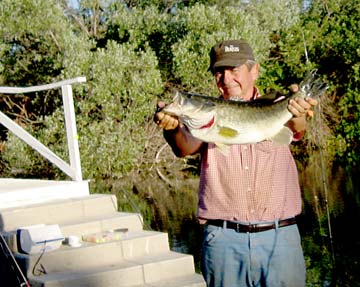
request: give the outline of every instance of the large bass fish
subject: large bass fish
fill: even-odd
[[[248,102],[228,100],[191,93],[177,92],[172,103],[163,108],[163,112],[177,116],[181,122],[185,125],[193,136],[205,142],[209,142],[219,144],[235,144],[256,143],[266,140],[270,140],[279,144],[288,144],[291,142],[293,135],[290,129],[284,126],[293,116],[287,108],[289,100],[295,97],[315,97],[320,95],[327,89],[327,85],[315,79],[315,75],[316,71],[314,70],[300,83],[298,92],[276,101],[265,99],[260,99]]]

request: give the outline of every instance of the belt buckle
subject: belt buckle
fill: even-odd
[[[257,232],[257,224],[253,224],[245,225],[238,223],[236,223],[236,232],[248,232],[250,233]]]
[[[248,232],[252,233],[257,232],[257,224],[249,224],[248,227]]]

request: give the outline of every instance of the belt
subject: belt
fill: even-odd
[[[274,222],[265,223],[249,224],[243,224],[230,221],[218,220],[207,220],[207,224],[210,225],[219,226],[217,227],[222,227],[226,226],[227,229],[232,229],[236,231],[236,232],[251,233],[260,232],[269,230],[277,228],[276,227],[276,223]],[[294,217],[286,219],[282,220],[279,220],[277,225],[278,227],[279,228],[287,226],[296,224],[296,220]]]

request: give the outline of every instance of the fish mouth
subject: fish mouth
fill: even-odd
[[[305,97],[310,97],[319,96],[323,93],[329,88],[328,84],[323,82],[319,79],[316,79],[317,68],[309,72],[309,73],[299,85],[299,89]]]

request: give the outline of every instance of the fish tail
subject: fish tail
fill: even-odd
[[[300,84],[299,86],[300,90],[304,95],[304,97],[308,97],[315,98],[319,97],[327,90],[329,86],[325,83],[316,78],[317,69],[312,69],[309,73],[305,78]]]

